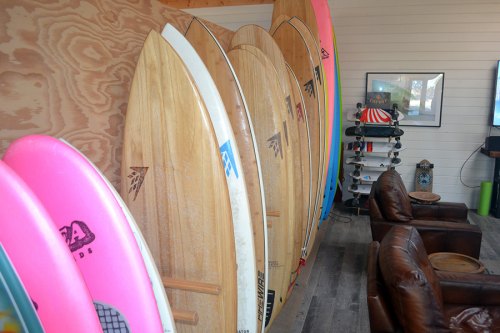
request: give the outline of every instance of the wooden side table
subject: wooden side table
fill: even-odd
[[[478,260],[472,257],[465,255],[457,253],[445,252],[438,252],[428,255],[429,259],[434,269],[442,271],[454,272],[471,273],[483,273],[485,269],[484,265]]]

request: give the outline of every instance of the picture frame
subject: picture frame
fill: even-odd
[[[442,107],[444,84],[444,72],[416,72],[412,73],[398,72],[368,72],[366,75],[366,103],[368,107],[373,107],[370,102],[375,102],[374,96],[378,94],[385,96],[385,98],[390,98],[390,105],[398,104],[398,111],[402,113],[404,117],[399,124],[403,126],[412,126],[441,127],[441,121]]]

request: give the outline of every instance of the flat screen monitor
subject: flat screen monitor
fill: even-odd
[[[492,118],[492,125],[496,127],[500,127],[500,60],[498,61],[497,62],[497,69],[495,77],[495,85],[493,107]]]

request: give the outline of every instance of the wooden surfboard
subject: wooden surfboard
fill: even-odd
[[[330,134],[327,135],[327,123],[328,115],[326,95],[326,85],[323,67],[320,53],[318,45],[311,31],[302,20],[296,17],[292,17],[289,21],[299,32],[305,41],[310,53],[315,74],[317,84],[320,115],[320,154],[321,172],[318,191],[314,220],[310,230],[306,241],[307,253],[311,251],[315,240],[320,218],[326,181],[327,163],[329,159],[329,153],[327,145],[327,138]]]
[[[228,187],[219,148],[210,118],[202,99],[183,62],[169,44],[157,32],[153,31],[147,37],[137,64],[129,100],[126,119],[122,165],[121,193],[142,231],[162,276],[173,312],[178,332],[235,332],[237,325],[237,297],[235,244]]]
[[[252,124],[248,112],[246,103],[237,78],[224,50],[215,37],[204,23],[194,17],[188,28],[185,35],[200,56],[211,75],[219,91],[234,132],[237,145],[239,150],[247,188],[250,208],[252,218],[258,281],[257,318],[260,331],[264,330],[264,321],[267,290],[267,221],[265,213],[265,207],[260,160]]]
[[[288,195],[293,205],[291,209],[292,218],[291,223],[292,228],[289,233],[288,246],[287,261],[285,266],[285,270],[289,275],[288,281],[285,280],[283,284],[283,293],[289,294],[293,286],[292,281],[294,281],[300,260],[302,251],[301,236],[302,222],[301,224],[303,198],[301,190],[301,172],[300,149],[298,139],[298,128],[289,111],[289,103],[284,103],[286,99],[282,99],[281,118],[282,118],[284,139],[283,146],[288,152],[286,162],[288,165],[287,174],[289,186],[289,190]],[[259,49],[251,45],[243,44],[236,47],[253,53],[264,67],[268,74],[269,78],[279,83],[280,80],[276,70],[269,58]],[[281,94],[278,98],[282,98],[285,94]]]
[[[3,315],[0,321],[0,332],[13,333],[28,332],[37,333],[41,333],[45,332],[40,321],[33,303],[30,298],[18,274],[2,244],[0,242],[0,311]]]
[[[293,175],[294,201],[298,203],[295,207],[294,235],[293,239],[294,245],[292,256],[290,271],[291,277],[296,275],[298,264],[299,266],[302,249],[302,221],[307,220],[307,211],[303,205],[304,203],[302,185],[302,161],[300,153],[300,146],[298,130],[298,125],[295,119],[294,111],[292,105],[296,104],[292,97],[290,83],[288,73],[283,56],[280,49],[270,34],[262,28],[255,25],[248,25],[241,28],[236,32],[231,41],[230,47],[234,48],[236,47],[245,48],[256,55],[266,67],[270,69],[270,75],[275,76],[278,80],[283,93],[286,114],[282,116],[287,125],[285,135],[287,147],[289,146],[293,153],[292,165]],[[293,284],[289,283],[288,291],[291,291]],[[295,280],[292,277],[290,281]]]
[[[162,35],[180,56],[198,88],[201,96],[204,101],[215,131],[216,136],[223,160],[229,190],[232,212],[234,233],[236,249],[238,298],[238,331],[257,332],[257,276],[255,262],[255,256],[252,225],[248,196],[243,169],[241,164],[240,155],[230,122],[218,90],[208,70],[199,56],[186,38],[171,25],[167,24],[162,31]]]
[[[9,209],[0,209],[0,241],[7,252],[17,272],[37,310],[38,315],[46,332],[76,332],[80,333],[91,332],[103,332],[89,292],[81,274],[59,231],[39,199],[17,174],[4,162],[0,159],[0,202]]]
[[[302,257],[306,257],[306,246],[305,248],[306,237],[309,229],[310,215],[310,203],[312,199],[312,182],[311,165],[312,161],[310,145],[310,137],[307,113],[305,110],[305,105],[303,96],[300,89],[300,85],[295,74],[289,65],[287,63],[286,65],[292,89],[292,100],[296,102],[293,106],[295,110],[297,124],[298,124],[300,147],[300,151],[302,163],[302,189],[304,193],[304,209],[307,210],[307,219],[302,222],[302,232],[301,243],[303,247],[302,250]]]
[[[274,4],[272,16],[272,20],[273,24],[278,21],[280,16],[297,17],[307,24],[318,44],[320,40],[320,36],[315,14],[314,9],[312,5],[310,0],[296,0],[292,1],[286,0],[276,0]]]
[[[317,82],[311,56],[306,44],[299,31],[287,21],[283,21],[275,30],[273,36],[280,48],[286,61],[292,69],[301,85],[301,91],[303,95],[309,124],[312,162],[312,192],[311,211],[309,225],[313,228],[319,186],[321,182],[322,170],[322,149],[320,127],[321,129],[319,98]]]
[[[281,89],[276,79],[269,75],[268,71],[256,56],[250,51],[238,48],[228,52],[228,56],[237,75],[246,99],[254,128],[261,160],[268,222],[269,258],[269,287],[266,314],[266,328],[272,322],[283,306],[286,296],[283,286],[289,282],[289,276],[285,270],[287,261],[291,259],[286,255],[292,252],[289,241],[293,228],[293,196],[289,195],[294,185],[289,183],[291,172],[290,164],[287,162],[289,151],[286,146],[282,115],[284,107]]]
[[[104,331],[114,327],[119,327],[123,330],[136,331],[163,332],[158,310],[149,279],[142,256],[123,212],[101,177],[82,155],[63,142],[53,137],[41,135],[30,135],[14,141],[5,152],[4,161],[22,178],[44,205],[71,252],[81,272],[96,307],[99,318]],[[126,258],[126,260],[117,260],[117,258]],[[32,172],[35,165],[37,172]]]

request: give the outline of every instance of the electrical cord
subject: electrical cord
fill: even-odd
[[[348,223],[352,222],[352,218],[345,216],[339,214],[335,212],[335,208],[334,210],[333,208],[329,214],[329,217],[332,219],[337,219],[339,222]]]
[[[481,186],[472,186],[465,184],[462,178],[462,172],[464,167],[468,161],[477,151],[484,146],[484,143],[482,144],[472,152],[462,165],[461,169],[460,170],[460,177],[459,177],[461,182],[463,186],[470,188],[478,188]]]

